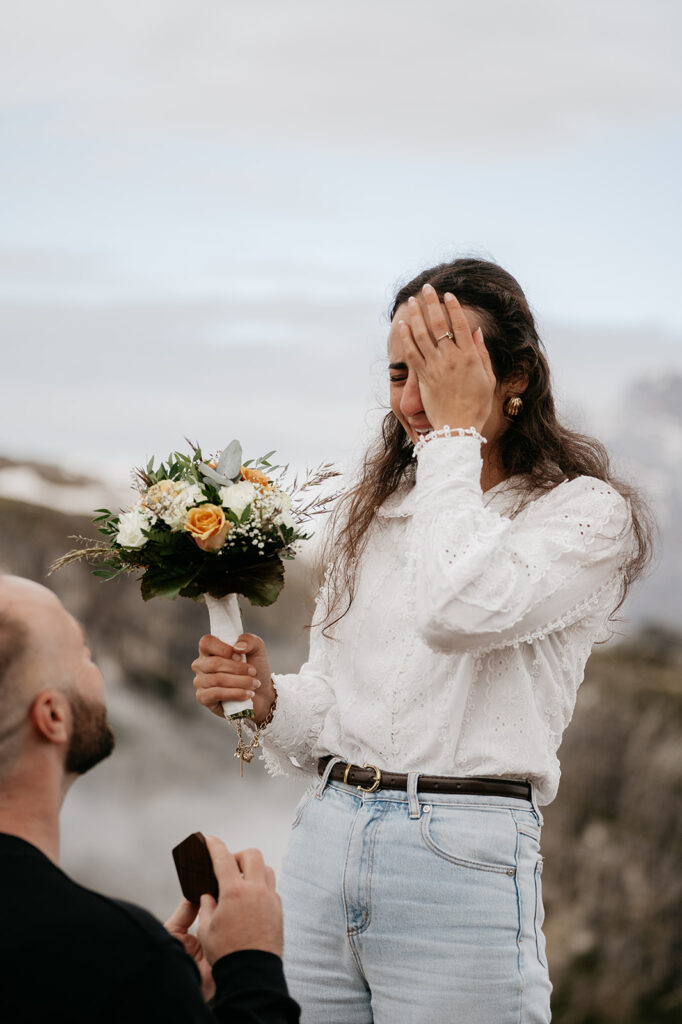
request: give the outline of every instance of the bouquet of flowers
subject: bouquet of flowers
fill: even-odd
[[[243,629],[236,595],[241,594],[254,605],[270,605],[277,599],[284,582],[284,560],[294,558],[300,543],[309,536],[301,527],[316,513],[324,511],[335,495],[321,497],[310,491],[337,473],[327,464],[320,467],[300,484],[294,479],[290,493],[282,488],[281,477],[286,472],[268,461],[274,452],[243,463],[241,444],[234,439],[219,455],[205,460],[198,445],[190,443],[191,453],[174,452],[156,467],[154,457],[133,476],[139,495],[131,509],[115,514],[107,509],[99,509],[94,520],[105,540],[95,543],[79,537],[82,546],[59,558],[50,571],[82,559],[97,563],[93,574],[108,580],[123,573],[140,572],[141,593],[145,601],[157,596],[203,599],[208,607],[212,634],[232,646]],[[222,702],[227,719],[254,718],[252,703]]]

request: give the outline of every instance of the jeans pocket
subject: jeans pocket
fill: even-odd
[[[538,960],[543,967],[547,968],[546,949],[546,943],[544,934],[542,928],[544,921],[544,906],[542,896],[542,880],[543,858],[539,857],[535,870],[535,936],[536,948]]]
[[[434,854],[454,864],[474,870],[509,875],[515,875],[514,847],[515,843],[515,829],[511,820],[504,812],[476,810],[435,805],[424,805],[421,817],[421,832],[424,843]]]
[[[296,807],[293,820],[291,826],[291,830],[295,829],[300,823],[303,817],[305,811],[319,783],[313,781],[309,786],[304,793]]]
[[[542,967],[547,968],[545,937],[542,928],[544,921],[544,907],[542,897],[542,881],[543,859],[540,852],[540,841],[541,831],[539,827],[525,822],[516,824],[519,837],[518,864],[522,894],[521,901],[525,908],[521,925],[522,931],[534,947],[538,960]]]

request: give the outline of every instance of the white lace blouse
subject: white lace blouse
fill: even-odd
[[[415,487],[395,493],[381,508],[358,569],[356,593],[348,613],[324,636],[320,628],[312,628],[309,659],[297,674],[274,676],[279,698],[274,720],[262,734],[263,754],[270,773],[315,772],[318,759],[327,754],[393,771],[462,776],[528,778],[535,784],[538,803],[548,804],[557,792],[560,770],[556,752],[573,712],[577,692],[593,642],[608,636],[608,619],[620,596],[622,566],[633,545],[628,504],[611,486],[587,476],[566,481],[530,501],[512,517],[518,501],[512,480],[482,493],[480,443],[470,436],[432,439],[419,454]]]

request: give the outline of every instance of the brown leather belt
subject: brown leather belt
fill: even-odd
[[[526,781],[496,778],[432,776],[419,774],[417,792],[474,795],[487,795],[526,800],[531,800],[531,784]],[[407,790],[408,774],[388,772],[369,764],[362,766],[339,762],[333,767],[329,776],[331,780],[343,782],[365,792],[373,792],[380,789],[399,790]],[[331,755],[318,760],[318,774],[323,775]]]

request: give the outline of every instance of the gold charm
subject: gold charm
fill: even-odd
[[[257,733],[249,744],[244,743],[242,729],[242,722],[238,720],[237,724],[238,742],[234,756],[240,758],[240,777],[243,778],[243,771],[244,763],[249,764],[253,759],[255,750],[260,746],[259,737]]]
[[[243,778],[243,771],[244,763],[249,764],[253,760],[255,751],[260,745],[260,734],[268,724],[272,721],[276,707],[277,699],[275,693],[275,698],[266,717],[257,730],[251,742],[247,744],[244,742],[242,730],[242,719],[236,721],[237,729],[238,741],[234,756],[239,758],[240,762],[240,777]]]

